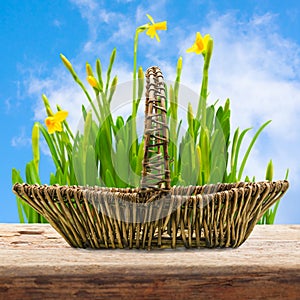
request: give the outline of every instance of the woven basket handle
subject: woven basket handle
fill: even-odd
[[[141,188],[150,188],[162,191],[168,191],[170,188],[170,175],[168,149],[168,128],[166,114],[166,101],[165,84],[161,70],[157,67],[153,66],[146,71],[146,94],[144,138],[144,154],[142,175],[141,184]]]

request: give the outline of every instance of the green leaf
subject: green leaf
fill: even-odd
[[[41,124],[39,124],[39,128],[42,133],[43,136],[47,144],[51,154],[52,158],[53,161],[57,169],[58,168],[62,168],[62,166],[57,154],[59,150],[56,147],[53,140],[54,139]]]
[[[270,119],[269,121],[265,122],[258,130],[251,141],[248,147],[241,164],[238,175],[238,180],[240,181],[241,178],[248,158],[251,151],[251,150],[260,134],[263,130],[271,121]]]
[[[116,185],[112,175],[109,169],[108,168],[105,172],[105,185],[108,187],[115,187]]]
[[[95,186],[97,183],[97,169],[95,155],[95,151],[93,146],[91,145],[89,145],[87,149],[86,156],[86,167],[84,171],[86,172],[86,184],[90,185],[91,186]]]
[[[119,131],[123,126],[124,128],[124,121],[122,116],[118,116],[116,120],[116,126]]]
[[[269,181],[272,181],[273,179],[274,169],[272,160],[270,160],[267,167],[266,172],[266,174],[265,179]]]
[[[251,128],[246,128],[248,129],[243,130],[241,134],[240,134],[238,138],[234,155],[234,163],[232,169],[232,174],[234,174],[236,176],[238,161],[240,150],[241,145],[245,135]],[[236,181],[236,178],[232,178],[235,179],[232,181]],[[240,181],[240,179],[237,180]]]
[[[239,134],[239,128],[237,128],[234,133],[232,145],[231,150],[231,159],[230,168],[231,166],[230,174],[228,182],[235,182],[236,180],[236,176],[235,159],[237,145]]]
[[[206,125],[210,133],[211,132],[213,131],[214,120],[215,114],[215,109],[214,105],[210,105],[212,106],[207,107],[206,112]]]
[[[29,205],[16,196],[17,206],[19,219],[20,223],[25,223],[25,218],[27,218],[29,208],[30,209],[31,209]],[[23,183],[23,180],[20,174],[20,171],[17,171],[14,167],[12,170],[12,184],[19,183]]]
[[[114,151],[112,146],[112,142],[111,125],[108,119],[105,119],[99,129],[98,134],[96,139],[95,148],[97,159],[99,161],[100,165],[100,176],[103,180],[105,177],[105,173],[107,169],[109,170],[112,175],[114,174],[114,170],[113,165],[112,158],[114,155]]]
[[[116,162],[115,164],[116,168],[116,174],[119,179],[118,182],[118,186],[121,187],[125,187],[126,185],[126,181],[128,184],[129,168],[130,170],[129,161],[129,157],[127,157],[128,152],[126,152],[125,147],[123,140],[119,139],[118,143],[117,141],[117,146],[115,158]]]
[[[205,128],[201,127],[200,134],[200,143],[201,155],[202,165],[200,166],[204,177],[204,184],[208,183],[210,174],[210,146],[209,133],[207,128]]]
[[[82,105],[81,109],[82,107],[82,112],[84,120],[85,122],[87,114],[87,113],[86,109],[84,105]]]
[[[53,185],[58,184],[58,181],[54,173],[51,172],[50,175],[50,185]]]
[[[26,164],[26,182],[29,184],[41,184],[39,176],[35,166],[35,164],[33,160]]]
[[[144,141],[143,139],[139,146],[137,159],[135,173],[139,176],[141,176],[142,170],[142,163],[144,156]]]

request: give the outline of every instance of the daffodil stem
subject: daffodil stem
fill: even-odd
[[[91,106],[98,120],[99,121],[100,121],[100,117],[98,112],[92,100],[85,87],[79,78],[78,77],[76,81],[82,89],[85,94],[86,95]]]
[[[69,126],[67,121],[63,121],[63,123],[66,128],[67,133],[68,133],[72,140],[74,140],[74,136]]]
[[[95,93],[98,106],[100,114],[101,114],[101,110],[102,108],[100,100],[99,92],[97,92]]]
[[[137,112],[138,108],[139,101],[137,101],[137,95],[136,97],[137,90],[137,86],[136,88],[137,82],[137,58],[138,40],[138,34],[144,31],[148,28],[148,25],[146,24],[137,28],[135,33],[134,40],[134,46],[133,65],[133,102],[132,117],[136,117]]]
[[[93,109],[98,120],[99,122],[100,120],[100,118],[95,106],[89,94],[84,85],[73,68],[72,64],[70,62],[64,55],[60,54],[60,56],[64,64],[71,74],[74,80],[82,89],[89,101],[92,108]]]
[[[205,126],[206,122],[206,111],[207,95],[208,77],[208,69],[206,66],[206,64],[204,64],[203,72],[203,76],[202,80],[200,96],[197,113],[196,117],[199,120],[201,116],[201,125],[204,126]]]
[[[134,47],[133,66],[133,91],[132,114],[131,138],[131,142],[132,144],[135,143],[136,137],[136,123],[137,108],[136,90],[137,74],[137,56],[138,40],[138,36],[140,32],[140,28],[137,28],[135,33],[134,42]],[[135,147],[132,147],[132,154],[135,155],[137,150]]]
[[[137,98],[137,57],[138,39],[138,34],[144,31],[148,28],[148,23],[137,28],[135,33],[134,40],[134,44],[133,65],[133,89],[132,93],[133,93],[132,114],[132,118],[131,123],[132,121],[131,132],[131,141],[132,145],[134,142],[135,146],[132,147],[132,157],[136,155],[137,151],[137,143],[135,142],[137,138],[136,127],[136,118],[138,107],[140,101]]]
[[[211,38],[208,42],[207,46],[207,50],[204,56],[203,76],[202,81],[200,96],[197,112],[196,117],[199,120],[201,116],[201,123],[202,127],[206,127],[206,110],[208,91],[208,72],[211,58],[213,49],[213,41]]]
[[[64,119],[63,123],[65,127],[67,132],[71,138],[73,140],[74,140],[74,136],[69,126],[67,121],[65,120]],[[60,106],[58,104],[57,106],[57,110],[60,111],[62,110]]]
[[[140,31],[139,28],[137,28],[135,33],[134,42],[134,48],[133,65],[133,108],[132,112],[133,116],[131,117],[135,117],[136,116],[136,112],[137,108],[135,107],[136,105],[136,90],[137,66],[137,54],[138,40],[138,36]]]

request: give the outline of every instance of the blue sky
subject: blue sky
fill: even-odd
[[[280,204],[276,223],[300,223],[299,185],[300,179],[300,164],[299,160],[300,138],[300,2],[296,0],[216,1],[201,0],[181,1],[136,1],[56,0],[32,1],[6,0],[0,2],[1,82],[0,96],[1,102],[1,181],[0,222],[18,222],[17,210],[14,196],[11,191],[11,168],[18,168],[24,176],[25,164],[32,159],[30,138],[33,121],[43,121],[45,116],[41,98],[42,92],[47,95],[52,105],[59,104],[70,112],[69,122],[76,127],[80,113],[79,106],[85,99],[61,63],[59,54],[63,53],[69,58],[83,79],[86,60],[93,64],[96,58],[100,57],[104,67],[108,62],[111,50],[117,47],[117,56],[114,74],[118,74],[120,83],[131,79],[134,28],[147,22],[146,12],[157,21],[168,20],[168,31],[160,33],[160,44],[145,35],[140,35],[138,62],[144,69],[155,64],[160,65],[167,79],[174,80],[176,60],[181,54],[183,58],[182,82],[197,93],[200,83],[201,58],[184,52],[193,43],[196,32],[210,33],[214,39],[215,45],[210,71],[209,100],[212,104],[217,98],[222,102],[227,98],[231,98],[232,114],[232,127],[255,128],[249,133],[248,141],[260,124],[270,119],[274,120],[266,129],[256,145],[244,173],[262,180],[268,162],[272,157],[275,168],[274,179],[283,179],[286,169],[290,168],[290,189]],[[50,159],[45,153],[41,159],[41,175],[43,182],[48,183],[49,172],[53,169]]]

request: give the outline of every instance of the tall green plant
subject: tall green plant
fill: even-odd
[[[102,72],[102,65],[100,59],[96,60],[95,71],[90,64],[86,63],[87,82],[92,88],[93,96],[89,91],[74,69],[71,63],[64,55],[60,55],[63,63],[86,97],[90,106],[90,111],[82,104],[82,114],[84,123],[83,131],[73,134],[66,120],[61,117],[65,114],[58,105],[57,112],[53,113],[47,98],[44,94],[43,99],[48,121],[47,128],[38,122],[34,124],[32,135],[33,159],[26,166],[26,182],[30,184],[41,183],[39,175],[39,133],[41,133],[48,146],[55,168],[55,172],[50,174],[49,184],[72,185],[93,185],[113,187],[135,187],[139,185],[144,149],[144,141],[137,138],[137,128],[136,119],[139,106],[144,91],[144,73],[142,67],[137,67],[138,35],[145,31],[151,38],[155,37],[159,41],[157,30],[166,30],[166,22],[155,23],[151,16],[147,15],[150,22],[137,28],[134,37],[132,110],[130,115],[125,121],[122,116],[112,117],[111,104],[117,87],[118,79],[117,75],[112,77],[113,66],[116,58],[116,48],[112,51],[106,73]],[[182,57],[178,58],[175,81],[167,89],[167,118],[170,140],[168,152],[171,159],[170,172],[172,185],[187,185],[194,184],[201,185],[209,183],[226,182],[234,182],[242,180],[245,167],[253,147],[260,134],[270,121],[263,124],[254,135],[241,158],[241,150],[244,139],[250,128],[240,131],[239,127],[234,132],[231,140],[231,129],[230,122],[231,112],[229,98],[222,106],[217,102],[211,105],[207,105],[208,89],[208,73],[213,50],[213,39],[208,35],[203,37],[197,32],[195,44],[187,51],[203,55],[203,61],[202,78],[197,109],[195,115],[192,106],[189,102],[186,113],[187,129],[182,128],[183,121],[178,116],[178,105],[182,68]],[[20,222],[45,222],[45,220],[19,199],[17,200]],[[262,219],[260,223],[273,223],[278,206],[278,202],[272,211],[271,207]],[[19,171],[12,169],[12,182],[24,182]],[[272,180],[273,164],[270,162],[267,168],[266,180]],[[244,180],[250,180],[247,175]]]

